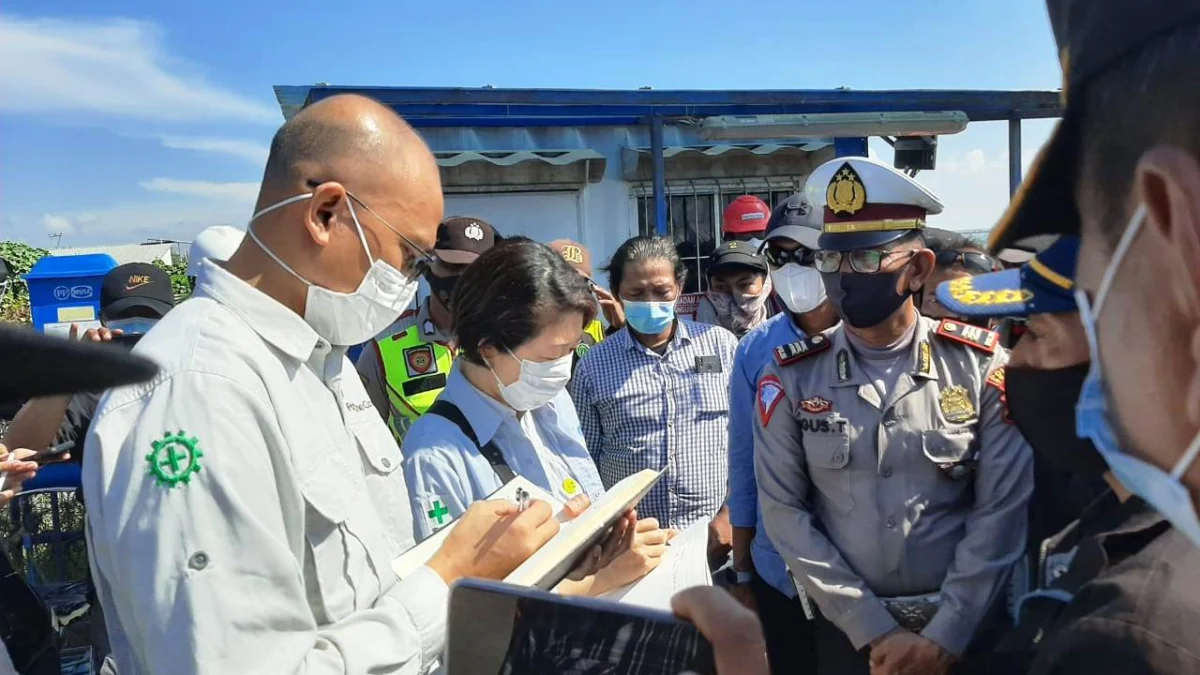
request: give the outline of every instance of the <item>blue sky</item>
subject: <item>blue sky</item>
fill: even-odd
[[[63,233],[62,246],[138,242],[150,237],[187,239],[204,226],[221,222],[242,225],[250,213],[271,134],[282,121],[271,85],[319,83],[385,85],[610,88],[916,88],[1056,89],[1061,82],[1043,2],[1032,0],[802,2],[709,0],[576,3],[524,0],[505,2],[280,2],[276,0],[178,2],[58,0],[54,3],[8,0],[0,10],[0,240],[17,239],[45,247],[50,233]],[[988,228],[1007,202],[1007,144],[1005,124],[991,122],[941,140],[937,170],[919,176],[947,205],[937,224],[959,228]],[[1024,125],[1024,158],[1027,163],[1052,126],[1044,121]]]

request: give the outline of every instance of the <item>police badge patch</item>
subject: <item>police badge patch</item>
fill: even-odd
[[[779,402],[785,398],[784,392],[780,380],[772,375],[767,375],[760,380],[757,393],[757,405],[762,425],[767,426],[773,413]]]
[[[832,402],[820,396],[813,396],[801,402],[800,406],[803,411],[810,414],[820,414],[828,412],[832,410]]]
[[[410,378],[423,376],[438,371],[432,345],[424,344],[414,347],[408,348],[403,351],[407,373]]]
[[[962,423],[974,418],[976,413],[973,402],[966,388],[960,385],[954,385],[939,391],[939,406],[944,418],[951,423]]]

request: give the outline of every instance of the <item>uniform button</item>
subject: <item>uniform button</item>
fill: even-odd
[[[885,478],[890,478],[893,474],[891,467],[884,467],[882,471],[882,476]]]
[[[191,569],[199,571],[204,569],[207,565],[209,560],[207,554],[199,552],[193,555],[189,560],[188,564]]]
[[[841,452],[836,452],[833,456],[833,460],[836,462],[841,462],[844,458],[844,454]]]
[[[390,468],[391,464],[390,459],[386,458],[383,458],[381,462],[382,466],[385,468]]]
[[[894,520],[890,518],[888,518],[885,522],[885,526],[889,529],[895,529],[896,524]]]

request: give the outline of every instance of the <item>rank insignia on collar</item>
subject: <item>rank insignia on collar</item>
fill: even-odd
[[[791,364],[805,357],[825,350],[830,347],[830,341],[826,336],[818,334],[807,338],[780,346],[775,349],[775,358],[779,366]]]
[[[966,388],[960,385],[954,385],[941,390],[939,394],[939,406],[943,416],[949,423],[962,423],[973,419],[976,414],[974,405]]]
[[[930,343],[926,340],[922,340],[919,346],[919,354],[918,369],[920,374],[929,376],[932,372],[932,360]]]
[[[424,335],[432,335],[436,332],[436,327],[432,320],[427,319],[422,325],[422,331]]]
[[[800,406],[803,411],[810,414],[820,414],[832,411],[832,402],[820,396],[813,396],[801,402]]]
[[[993,331],[969,324],[944,318],[936,328],[936,334],[946,338],[975,348],[989,354],[994,353],[999,341],[999,335]]]
[[[766,375],[759,381],[756,399],[761,422],[764,427],[768,425],[775,409],[785,396],[781,381],[773,375]]]
[[[849,355],[847,349],[841,349],[837,355],[837,376],[839,382],[846,382],[850,379],[849,370]]]
[[[843,214],[852,215],[863,208],[868,200],[865,186],[854,168],[847,161],[834,174],[827,188],[826,202],[831,211],[835,214]]]

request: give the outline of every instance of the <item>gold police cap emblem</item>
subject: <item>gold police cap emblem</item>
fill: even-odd
[[[966,388],[960,385],[954,385],[942,390],[939,395],[939,406],[944,418],[951,423],[961,423],[973,419],[975,415],[975,409],[970,396]]]
[[[865,206],[867,199],[867,194],[865,186],[854,168],[847,161],[834,174],[827,188],[826,202],[831,211],[835,214],[843,214],[852,215],[860,210]]]

